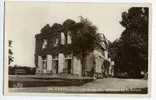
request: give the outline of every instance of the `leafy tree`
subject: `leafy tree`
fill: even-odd
[[[77,23],[75,21],[71,19],[68,19],[63,22],[64,31],[66,31],[70,30],[73,25]]]
[[[94,49],[98,39],[99,40],[100,40],[98,36],[99,36],[96,31],[97,31],[97,28],[93,25],[92,24],[89,20],[82,17],[81,16],[80,22],[77,23],[73,25],[72,29],[71,27],[72,35],[71,33],[72,37],[72,47],[74,55],[77,55],[75,56],[80,57],[82,65],[82,71],[85,67],[85,61],[86,55]],[[84,72],[82,72],[82,75],[84,75]]]
[[[112,44],[114,46],[110,47],[117,51],[114,54],[115,62],[117,66],[118,64],[118,70],[122,71],[123,72],[128,72],[130,76],[137,77],[140,75],[140,71],[144,71],[147,72],[148,70],[148,8],[142,7],[133,7],[129,9],[128,12],[123,12],[122,15],[122,21],[120,22],[123,27],[125,27],[125,29],[121,35],[120,39]]]
[[[58,33],[59,31],[59,33],[63,30],[63,26],[62,25],[58,23],[54,23],[52,27],[51,26],[51,30],[52,32],[50,33]]]
[[[48,24],[45,25],[41,30],[41,34],[51,34],[61,32],[63,28],[61,24],[57,23],[55,23],[51,26]]]
[[[51,32],[51,28],[49,24],[46,24],[41,30],[41,34],[50,34]]]

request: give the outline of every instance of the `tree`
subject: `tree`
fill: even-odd
[[[75,21],[71,19],[68,19],[63,22],[64,31],[66,31],[70,30],[73,25],[77,23]]]
[[[86,67],[85,66],[85,61],[86,55],[90,52],[92,52],[95,47],[95,46],[97,42],[97,40],[100,40],[98,36],[99,36],[97,32],[96,33],[97,29],[93,24],[92,26],[92,24],[89,20],[82,17],[81,16],[80,22],[77,23],[73,25],[72,29],[71,27],[72,35],[71,33],[72,37],[72,46],[73,54],[81,59],[82,66],[82,70]],[[84,71],[82,71],[82,74],[83,75],[84,75]]]
[[[50,34],[51,32],[51,28],[49,24],[46,24],[41,30],[41,34]]]
[[[8,57],[8,64],[10,65],[14,60],[12,48],[12,42],[14,41],[10,40],[9,39],[9,44]]]
[[[127,72],[130,76],[135,77],[141,76],[140,75],[140,71],[144,71],[147,72],[148,70],[148,8],[142,7],[133,7],[129,9],[128,12],[123,12],[122,15],[122,21],[120,22],[123,27],[125,27],[125,29],[122,33],[120,38],[119,41],[117,41],[113,42],[113,44],[112,49],[113,47],[116,51],[114,55],[115,55],[115,62],[118,66],[118,69],[123,72]]]
[[[51,28],[51,33],[59,33],[63,30],[63,26],[62,25],[58,23],[54,23],[52,27]]]

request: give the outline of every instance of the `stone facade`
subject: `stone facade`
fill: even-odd
[[[48,35],[38,34],[35,36],[36,40],[35,59],[35,63],[37,68],[36,73],[37,74],[52,74],[50,75],[57,74],[68,74],[80,76],[100,77],[108,76],[112,76],[114,75],[113,70],[113,64],[114,64],[108,56],[108,52],[105,46],[103,43],[99,43],[95,49],[90,53],[86,56],[86,59],[85,68],[82,68],[81,59],[73,55],[70,48],[72,41],[70,34],[70,32],[67,32],[66,36],[63,32],[60,32],[60,33],[54,36]],[[83,71],[86,74],[82,74]]]

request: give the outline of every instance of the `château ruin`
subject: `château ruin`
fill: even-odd
[[[35,58],[36,70],[36,74],[46,74],[51,75],[64,74],[77,76],[82,77],[86,77],[84,76],[91,77],[104,77],[113,76],[114,74],[114,62],[109,58],[108,53],[107,45],[108,41],[102,33],[101,36],[101,40],[99,43],[97,40],[97,44],[93,51],[86,55],[85,67],[83,69],[82,66],[81,59],[73,54],[71,45],[72,43],[72,38],[73,38],[71,34],[73,34],[71,30],[69,29],[65,30],[61,29],[57,29],[57,26],[62,25],[56,23],[50,28],[54,30],[52,31],[47,31],[47,33],[43,33],[37,34],[35,36],[36,41],[35,48]]]

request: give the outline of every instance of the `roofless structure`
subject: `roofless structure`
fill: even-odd
[[[85,67],[82,67],[82,63],[80,58],[74,55],[72,49],[72,34],[75,34],[69,29],[68,29],[64,31],[60,24],[55,24],[51,27],[48,24],[44,29],[48,28],[48,27],[52,29],[48,31],[43,31],[46,32],[48,33],[42,33],[44,32],[35,35],[36,42],[35,46],[35,63],[37,70],[36,69],[36,74],[47,74],[51,75],[64,74],[76,76],[84,77],[84,76],[101,78],[105,76],[113,76],[114,74],[114,70],[113,65],[114,65],[110,58],[108,57],[108,53],[107,48],[108,42],[106,38],[101,33],[101,41],[98,41],[97,39],[96,45],[93,51],[88,53],[85,59]],[[43,29],[41,30],[42,32],[43,30]],[[59,28],[57,27],[60,26]]]

